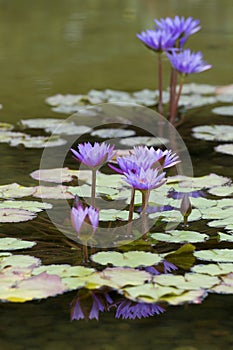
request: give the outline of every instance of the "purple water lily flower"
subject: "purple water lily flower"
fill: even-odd
[[[169,262],[166,260],[163,261],[164,269],[164,273],[167,274],[165,273],[170,273],[170,272],[178,269],[174,264]]]
[[[95,232],[98,227],[99,221],[99,211],[93,207],[89,207],[83,208],[81,204],[82,203],[78,203],[77,208],[75,207],[74,206],[71,210],[71,221],[73,226],[75,230],[78,234],[82,233],[82,232],[83,227],[90,223],[92,227],[92,231]],[[89,226],[87,230],[90,230]],[[84,230],[86,231],[86,226]]]
[[[159,29],[153,30],[151,29],[144,31],[139,34],[137,34],[137,36],[145,45],[151,49],[152,49],[157,52],[160,52],[172,49],[175,45],[176,39],[177,41],[178,36],[172,32],[167,30],[166,29]]]
[[[160,306],[154,303],[148,303],[140,302],[136,303],[132,301],[128,300],[123,300],[125,301],[120,302],[117,308],[115,316],[117,318],[129,319],[133,319],[140,318],[138,319],[144,318],[158,314],[163,313],[165,310]]]
[[[102,143],[95,142],[92,146],[90,142],[86,142],[88,143],[80,144],[78,146],[78,151],[71,149],[72,152],[76,160],[91,168],[95,168],[96,169],[100,167],[106,162],[111,160],[114,155],[114,146],[109,145],[104,142]]]
[[[184,75],[195,73],[197,73],[210,69],[212,66],[204,61],[203,62],[203,57],[201,52],[193,53],[190,49],[186,49],[186,50],[176,53],[178,52],[167,53],[167,55],[173,67],[174,68],[179,72]]]
[[[184,43],[185,43],[189,36],[195,33],[201,29],[200,22],[200,20],[196,20],[191,17],[186,18],[177,16],[173,18],[168,17],[164,19],[162,18],[159,20],[155,19],[155,22],[158,28],[172,33],[177,36],[180,40],[180,46],[183,47]]]
[[[125,177],[125,178],[122,179],[124,180],[134,188],[138,190],[145,191],[154,189],[159,187],[163,185],[166,181],[165,177],[166,173],[164,172],[160,174],[159,175],[159,171],[156,169],[150,169],[150,168],[145,170],[141,168],[136,171],[136,173],[129,171],[124,173]]]

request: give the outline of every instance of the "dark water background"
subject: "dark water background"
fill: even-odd
[[[233,37],[232,0],[85,0],[39,0],[35,1],[23,0],[0,0],[0,102],[4,107],[0,112],[0,121],[10,122],[16,124],[21,118],[38,117],[64,117],[51,111],[44,103],[45,98],[57,93],[85,93],[92,89],[104,89],[108,88],[131,91],[156,87],[156,63],[151,52],[147,51],[135,36],[137,32],[149,28],[153,25],[153,18],[179,15],[192,16],[201,20],[203,30],[189,39],[188,45],[194,50],[202,50],[206,60],[213,65],[213,70],[191,77],[190,81],[220,85],[230,84],[232,76]],[[42,301],[22,304],[0,304],[0,349],[5,350],[37,349],[54,350],[92,349],[101,350],[131,349],[138,350],[233,350],[232,316],[233,302],[232,296],[211,295],[200,305],[187,305],[183,307],[170,307],[166,313],[160,316],[142,320],[129,321],[115,320],[112,313],[102,315],[99,322],[69,322],[70,303],[75,293],[69,293],[62,296]],[[218,117],[212,116],[208,107],[194,111],[192,120],[184,126],[181,132],[190,149],[196,176],[212,171],[222,175],[232,176],[232,160],[229,156],[216,155],[213,151],[213,144],[191,140],[189,136],[191,125],[197,125],[204,122],[219,122]],[[1,162],[0,184],[16,182],[27,185],[33,184],[28,174],[39,167],[41,151],[36,150],[14,149],[5,144],[0,144]],[[32,225],[19,224],[0,226],[1,231],[12,233],[17,237],[33,237],[39,239],[40,243],[33,253],[38,257],[42,257],[43,263],[76,263],[74,254],[60,237],[55,236],[49,237],[45,227],[43,236]],[[167,86],[168,70],[163,85]]]

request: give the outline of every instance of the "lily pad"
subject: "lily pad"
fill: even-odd
[[[132,251],[124,253],[123,253],[111,251],[107,252],[100,252],[95,254],[90,257],[93,261],[103,265],[112,264],[113,266],[124,267],[132,267],[147,266],[151,266],[159,263],[163,259],[157,254],[148,252],[138,251]]]
[[[36,246],[36,242],[31,241],[27,241],[19,239],[14,238],[10,238],[6,237],[8,238],[0,238],[0,251],[5,250],[9,251],[10,250],[14,250],[25,249],[33,247],[35,244]]]
[[[61,146],[67,143],[67,141],[63,139],[59,138],[59,136],[58,135],[54,135],[49,137],[41,136],[34,136],[26,135],[25,133],[24,137],[14,138],[10,140],[10,145],[16,147],[14,146],[23,145],[27,148],[35,148],[54,147]]]
[[[180,179],[179,184],[181,188],[184,187],[194,188],[201,189],[205,189],[211,188],[217,186],[224,185],[230,183],[231,181],[229,178],[225,177],[212,173],[211,174],[199,177],[184,177],[186,176],[176,178]],[[169,180],[174,179],[177,177],[175,176]]]
[[[169,231],[165,233],[155,233],[151,234],[151,237],[159,241],[169,242],[178,243],[188,243],[188,242],[192,243],[203,242],[208,239],[208,235],[199,233],[199,232],[194,231],[176,230],[172,230],[174,231]]]
[[[162,297],[162,300],[167,302],[169,304],[174,306],[177,305],[181,305],[187,303],[189,303],[200,304],[205,297],[207,296],[207,292],[203,289],[198,289],[200,290],[194,290],[186,291],[183,293],[179,295],[170,295]]]
[[[102,221],[112,221],[119,220],[126,221],[128,220],[129,212],[126,210],[118,211],[120,210],[112,209],[104,209],[100,211],[99,216],[99,220]],[[135,219],[139,218],[139,214],[135,213],[133,213],[133,219]]]
[[[9,131],[13,129],[15,127],[13,125],[8,123],[0,122],[0,132],[5,131]]]
[[[52,264],[54,265],[43,265],[33,269],[32,273],[33,275],[37,275],[43,272],[45,272],[48,274],[57,275],[62,278],[71,277],[80,277],[87,276],[95,272],[95,269],[82,266],[71,266],[67,264],[58,265]]]
[[[75,124],[71,122],[69,123],[64,123],[60,125],[58,125],[54,130],[54,127],[52,126],[46,127],[45,130],[47,132],[54,133],[60,135],[60,134],[69,135],[81,135],[92,132],[90,131],[93,129],[89,127],[84,125],[75,125]]]
[[[196,139],[201,139],[209,141],[227,141],[225,142],[233,141],[233,126],[229,125],[204,125],[200,126],[197,126],[192,129],[193,133],[193,137],[198,138]]]
[[[192,271],[198,273],[207,274],[213,276],[219,276],[227,274],[233,272],[233,263],[220,263],[216,264],[210,263],[211,264],[199,265],[194,265],[196,266],[192,267]]]
[[[3,223],[12,223],[28,221],[33,219],[36,217],[35,213],[27,210],[12,208],[0,208],[0,222]]]
[[[203,95],[207,94],[207,95],[211,94],[215,94],[216,88],[216,86],[207,84],[201,84],[191,83],[189,84],[184,84],[183,86],[182,93],[185,94],[199,94]]]
[[[67,188],[67,186],[57,185],[59,186],[39,186],[35,187],[35,191],[33,194],[33,196],[38,198],[53,199],[71,199],[75,197],[70,193],[68,193]]]
[[[77,195],[81,197],[91,197],[91,186],[87,185],[83,184],[85,185],[79,186],[68,187],[67,191],[73,195]],[[117,195],[119,192],[117,190],[110,187],[96,186],[96,196],[106,195],[109,197],[111,197]]]
[[[228,275],[222,277],[222,279],[221,283],[217,286],[215,286],[215,287],[211,289],[216,293],[229,294],[233,294],[233,273],[229,273]]]
[[[33,179],[41,181],[52,182],[56,183],[71,182],[73,179],[73,177],[77,177],[79,179],[77,180],[86,181],[88,180],[91,181],[91,171],[89,170],[72,170],[68,168],[55,168],[53,169],[40,169],[33,172],[30,175]]]
[[[195,257],[201,260],[219,262],[233,262],[233,250],[231,249],[215,249],[211,250],[205,250],[195,251],[194,254]]]
[[[109,138],[107,139],[114,138],[128,137],[136,134],[134,130],[123,129],[118,128],[107,128],[105,129],[101,129],[95,130],[90,134],[93,136],[97,136],[101,138]]]
[[[223,197],[227,196],[231,196],[233,193],[233,185],[228,185],[230,186],[220,186],[209,189],[208,192],[213,195]]]
[[[135,137],[125,138],[121,140],[120,139],[120,144],[123,144],[121,145],[132,147],[140,145],[154,146],[161,145],[168,143],[168,139],[161,137],[140,136],[137,136]]]
[[[1,208],[5,209],[14,208],[19,209],[28,210],[35,213],[38,212],[42,212],[40,211],[50,209],[53,207],[52,204],[47,203],[43,202],[31,201],[16,201],[6,200],[1,202],[0,203],[0,210]]]
[[[51,127],[55,128],[58,125],[62,123],[63,123],[63,121],[62,119],[48,118],[34,118],[32,119],[24,119],[20,120],[20,123],[23,127],[28,128],[34,128],[38,129],[39,128],[44,129],[51,126]]]
[[[0,260],[0,269],[9,266],[16,268],[33,267],[33,268],[39,266],[41,263],[40,259],[37,258],[32,256],[26,255],[11,255]]]
[[[35,191],[35,188],[33,187],[25,187],[20,185],[16,183],[12,183],[12,184],[5,185],[1,185],[0,188],[0,198],[6,199],[13,198],[19,198],[27,196],[31,196]]]
[[[231,106],[225,106],[217,107],[213,109],[212,108],[212,112],[219,115],[228,116],[233,116],[233,105]]]
[[[216,152],[225,153],[223,154],[233,155],[233,143],[229,144],[225,144],[217,146],[214,148]]]

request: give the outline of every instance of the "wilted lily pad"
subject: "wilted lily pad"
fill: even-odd
[[[36,217],[35,213],[27,210],[12,208],[0,208],[0,222],[3,223],[11,223],[22,222],[34,219]]]
[[[205,234],[202,234],[198,232],[194,231],[176,230],[172,230],[174,231],[169,231],[165,233],[155,233],[151,234],[151,237],[159,241],[171,242],[178,243],[186,243],[190,242],[191,243],[204,242],[209,237]]]
[[[120,139],[120,144],[123,144],[121,145],[132,147],[140,145],[145,145],[149,146],[162,145],[167,143],[168,141],[168,139],[161,137],[140,136],[137,136],[135,137],[125,138],[121,140]]]
[[[233,126],[229,125],[200,125],[202,126],[197,126],[192,129],[193,133],[193,137],[209,141],[233,141]]]
[[[121,129],[117,128],[107,128],[105,129],[101,129],[95,130],[90,134],[93,136],[97,136],[101,138],[115,138],[128,137],[136,134],[134,130]]]
[[[215,249],[211,250],[205,250],[195,251],[194,254],[195,257],[201,260],[219,262],[233,262],[233,250],[231,249]]]
[[[0,238],[0,250],[5,250],[9,251],[10,250],[14,250],[25,249],[33,247],[35,244],[36,246],[36,242],[31,241],[27,241],[19,239],[14,238],[10,238],[6,237],[8,238]]]
[[[214,148],[216,152],[225,153],[223,154],[233,155],[233,145],[232,143],[230,144],[225,144],[217,146]]]
[[[228,116],[233,116],[233,106],[220,106],[222,107],[217,107],[213,109],[212,108],[212,112],[219,115]]]
[[[113,266],[126,267],[152,266],[153,265],[157,264],[163,259],[157,254],[148,252],[138,251],[132,251],[124,253],[123,253],[111,251],[107,252],[100,252],[95,254],[91,256],[91,259],[95,262],[99,263],[103,265],[112,264]]]

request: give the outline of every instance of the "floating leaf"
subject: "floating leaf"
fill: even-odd
[[[233,273],[229,273],[228,275],[222,277],[222,279],[221,283],[213,288],[212,289],[215,293],[232,294],[233,294]]]
[[[0,198],[8,199],[9,198],[20,198],[26,196],[30,196],[35,192],[35,188],[33,187],[25,187],[20,185],[16,183],[11,183],[13,184],[5,185],[1,185],[0,188]]]
[[[33,194],[33,196],[38,198],[55,199],[71,199],[75,197],[70,193],[68,193],[67,189],[69,188],[66,186],[59,185],[57,186],[37,186],[35,187],[35,191]]]
[[[195,246],[189,243],[185,244],[174,252],[171,252],[164,255],[165,259],[175,264],[175,265],[184,269],[188,269],[194,264],[195,260],[193,253],[195,250]]]
[[[185,106],[186,108],[186,109],[199,107],[202,106],[210,104],[214,104],[217,100],[216,97],[212,96],[202,96],[198,94],[194,94],[192,95],[181,95],[181,97],[179,101],[179,106]]]
[[[223,154],[233,155],[233,144],[225,144],[217,146],[214,148],[216,152],[225,153]]]
[[[107,139],[114,138],[128,137],[136,134],[134,130],[121,129],[113,128],[107,128],[105,129],[101,129],[95,130],[90,134],[93,136],[97,136],[101,138],[109,138]]]
[[[71,266],[67,264],[58,265],[52,264],[54,265],[43,265],[33,269],[33,275],[37,275],[43,272],[45,272],[48,274],[57,275],[62,278],[71,277],[80,277],[87,276],[95,272],[95,269],[82,266]]]
[[[194,252],[194,256],[199,259],[202,260],[218,262],[233,262],[233,250],[231,249],[215,249],[211,250],[202,250]]]
[[[13,146],[24,145],[24,147],[29,148],[37,148],[52,147],[61,146],[67,143],[67,141],[63,139],[59,138],[59,136],[55,135],[49,137],[41,136],[34,136],[26,135],[25,133],[24,137],[10,139],[10,145]]]
[[[232,214],[232,208],[229,208],[223,209],[218,206],[214,207],[208,208],[202,208],[201,210],[202,214],[202,218],[205,219],[225,219],[231,216]]]
[[[36,242],[28,241],[14,238],[10,238],[6,237],[8,238],[0,238],[0,250],[14,250],[25,249],[33,247],[35,244],[36,246]]]
[[[31,201],[16,201],[7,200],[0,202],[0,210],[1,208],[5,209],[12,208],[28,210],[35,213],[38,212],[42,212],[40,211],[50,209],[52,208],[52,204],[47,203],[43,202]]]
[[[224,197],[225,196],[229,196],[233,194],[233,185],[228,185],[230,186],[220,186],[209,189],[208,192],[213,195],[218,196]]]
[[[64,293],[67,289],[62,283],[60,277],[53,275],[49,275],[45,273],[41,273],[40,275],[34,276],[24,280],[18,282],[16,287],[13,285],[7,290],[0,291],[0,299],[6,301],[19,302],[23,302],[31,300],[38,299],[46,298],[50,296],[53,296]]]
[[[0,132],[5,131],[9,131],[13,129],[14,127],[13,125],[8,123],[2,122],[0,122]]]
[[[200,189],[207,188],[211,188],[217,186],[224,185],[232,181],[229,178],[218,175],[211,173],[211,174],[199,177],[187,177],[183,176],[181,177],[177,177],[176,176],[170,179],[170,182],[173,178],[175,181],[176,177],[179,180],[179,184],[181,188],[184,187],[195,188]]]
[[[165,233],[155,233],[151,234],[151,237],[159,241],[171,242],[178,243],[186,243],[190,242],[191,243],[204,242],[209,237],[205,234],[202,234],[198,232],[194,231],[178,230],[172,230],[174,231],[169,231]]]
[[[233,272],[233,264],[231,263],[221,263],[215,264],[211,263],[213,264],[198,265],[194,265],[196,266],[192,267],[192,271],[198,273],[207,274],[213,276],[219,276],[227,274]]]
[[[20,123],[23,127],[28,128],[34,128],[38,129],[39,128],[44,129],[51,126],[51,127],[55,128],[58,124],[59,125],[66,121],[65,120],[52,118],[35,118],[31,119],[24,119],[20,120]]]
[[[197,126],[192,129],[193,133],[193,137],[209,141],[233,141],[233,126],[229,125],[200,125],[202,126]]]
[[[181,305],[185,303],[189,303],[200,304],[205,297],[207,296],[207,292],[203,289],[199,289],[201,290],[195,290],[187,291],[178,296],[174,295],[170,295],[162,297],[162,300],[167,302],[168,304],[173,305]]]
[[[122,210],[122,211],[114,209],[104,209],[100,211],[99,216],[99,220],[102,221],[112,221],[119,220],[126,221],[128,220],[129,212],[126,210]],[[137,213],[133,213],[133,219],[135,219],[139,218],[139,215]]]
[[[11,208],[0,208],[0,222],[3,223],[9,223],[22,222],[34,219],[36,217],[35,213],[27,210]]]
[[[183,217],[180,211],[174,210],[168,210],[166,211],[154,213],[149,215],[150,218],[153,219],[160,217],[163,222],[169,222],[167,223],[173,222],[178,223],[183,221]],[[199,210],[195,209],[193,209],[188,219],[188,221],[196,221],[201,219],[201,214]]]
[[[216,220],[208,222],[208,224],[207,225],[211,227],[225,227],[225,228],[229,225],[233,225],[233,220],[232,216],[225,218],[221,220]]]
[[[46,127],[45,130],[47,132],[58,134],[71,135],[81,135],[92,132],[90,131],[93,129],[89,127],[84,125],[78,125],[78,126],[71,122],[69,123],[64,123],[56,127],[55,129],[55,131],[53,126]]]
[[[162,137],[158,137],[142,136],[137,136],[135,137],[125,138],[121,140],[120,139],[120,144],[125,145],[123,146],[128,146],[132,147],[140,145],[154,146],[161,145],[168,143],[168,139],[166,139]]]
[[[77,195],[81,197],[91,197],[91,186],[87,185],[83,185],[81,186],[75,186],[71,187],[71,186],[67,188],[67,191],[73,195],[73,196]],[[96,196],[106,195],[111,197],[112,196],[117,195],[119,192],[117,190],[110,187],[96,186]]]
[[[33,172],[30,175],[33,179],[41,181],[51,182],[60,183],[67,182],[71,182],[73,179],[73,177],[77,177],[79,179],[77,180],[86,181],[88,180],[91,181],[91,171],[89,170],[72,170],[68,168],[55,168],[53,169],[40,169]]]
[[[216,107],[212,109],[212,112],[219,115],[228,116],[233,116],[233,106],[223,106],[219,107]]]
[[[157,254],[148,252],[138,251],[132,251],[124,253],[114,252],[115,251],[111,251],[107,252],[103,252],[95,253],[97,254],[90,256],[93,261],[103,265],[112,264],[113,266],[126,267],[152,266],[153,265],[157,264],[163,259]]]
[[[40,259],[37,258],[32,256],[24,255],[11,255],[0,260],[0,269],[3,268],[5,268],[7,266],[11,266],[15,268],[34,267],[39,266],[41,262]]]
[[[218,232],[219,240],[220,241],[222,241],[233,242],[233,235],[227,234],[220,232]]]
[[[215,94],[216,88],[216,86],[207,84],[201,84],[191,83],[189,84],[184,84],[183,86],[182,93],[185,94],[204,94]]]

